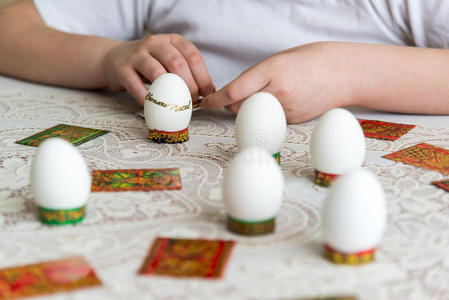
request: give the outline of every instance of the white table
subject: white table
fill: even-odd
[[[320,209],[327,189],[315,186],[308,145],[314,122],[290,126],[287,140],[282,152],[282,167],[287,187],[275,234],[262,237],[242,237],[227,232],[221,190],[223,172],[236,150],[234,134],[234,116],[224,112],[194,112],[190,128],[190,142],[178,145],[160,145],[148,141],[144,120],[134,115],[140,109],[128,96],[64,89],[33,84],[0,76],[0,268],[82,254],[93,266],[104,283],[103,287],[43,297],[49,299],[252,299],[292,298],[331,295],[356,295],[361,299],[449,299],[449,194],[431,185],[430,181],[445,178],[441,174],[380,158],[385,154],[423,142],[449,148],[449,117],[389,114],[355,109],[356,117],[414,124],[418,126],[395,142],[367,139],[368,152],[364,166],[378,176],[385,190],[388,204],[388,224],[385,236],[377,251],[376,262],[359,267],[337,266],[322,258]],[[92,169],[181,167],[183,189],[179,191],[112,193],[92,193],[89,199],[87,218],[77,226],[53,227],[42,225],[36,217],[36,206],[30,193],[29,174],[31,159],[36,148],[17,144],[13,142],[59,123],[63,123],[108,130],[112,132],[77,147]],[[176,279],[152,276],[138,276],[137,272],[156,236],[219,239],[230,239],[238,241],[222,280]]]

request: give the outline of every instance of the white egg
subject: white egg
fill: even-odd
[[[314,168],[318,171],[323,173],[335,175],[340,175],[356,169],[360,167],[364,161],[366,149],[364,134],[362,129],[356,118],[347,110],[341,108],[337,108],[329,111],[320,117],[313,130],[310,149]]]
[[[182,78],[175,74],[169,73],[165,73],[157,78],[149,87],[147,96],[144,105],[145,120],[150,132],[154,131],[164,133],[179,132],[187,130],[189,125],[192,113],[192,99],[188,88]],[[169,141],[161,141],[164,142],[171,142]],[[183,142],[181,141],[173,141],[176,142]]]
[[[279,166],[273,157],[264,150],[249,146],[245,148],[236,155],[228,169],[226,171],[224,181],[224,197],[228,218],[228,228],[236,232],[250,235],[270,232],[274,230],[274,219],[279,211],[283,196],[284,182],[283,176]],[[232,227],[230,224],[237,225]]]
[[[286,133],[286,119],[284,111],[278,100],[272,94],[264,92],[260,92],[254,94],[245,100],[241,106],[237,115],[235,124],[236,128],[236,138],[239,149],[242,149],[248,146],[252,146],[266,150],[269,154],[275,154],[280,151],[285,139]]]
[[[32,192],[39,208],[42,217],[43,210],[69,210],[78,209],[85,206],[91,189],[91,177],[87,167],[81,155],[73,145],[66,141],[60,138],[51,138],[44,141],[38,148],[34,156],[31,169],[31,184]],[[70,223],[69,220],[60,220],[60,223]],[[84,217],[84,208],[82,215]]]
[[[381,186],[379,182],[373,174],[366,170],[359,169],[339,177],[332,186],[324,202],[322,217],[324,238],[326,245],[339,252],[346,254],[353,254],[373,250],[380,242],[384,232],[387,218],[385,197]]]

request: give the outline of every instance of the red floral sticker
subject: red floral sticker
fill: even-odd
[[[154,242],[152,247],[139,273],[147,275],[151,274],[168,276],[183,277],[192,277],[217,278],[221,277],[225,266],[228,260],[235,243],[232,241],[210,240],[171,239],[169,238],[157,238]]]
[[[0,270],[0,299],[12,299],[49,294],[58,292],[67,291],[88,287],[102,285],[94,271],[82,257],[72,257],[60,260],[9,268]]]
[[[411,165],[428,169],[439,172],[445,174],[449,174],[449,151],[446,149],[428,144],[422,143],[384,156],[382,157],[385,158],[396,161]]]
[[[389,140],[396,140],[411,130],[416,127],[416,125],[400,124],[374,120],[358,120],[363,130],[365,137],[370,138]]]

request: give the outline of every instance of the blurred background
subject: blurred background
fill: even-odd
[[[4,6],[13,2],[15,2],[18,0],[0,0],[0,8],[2,8]]]

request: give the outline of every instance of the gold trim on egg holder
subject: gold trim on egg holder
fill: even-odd
[[[325,243],[324,248],[324,256],[329,260],[334,263],[338,264],[359,265],[367,263],[374,261],[375,257],[375,248],[369,249],[364,251],[360,251],[356,253],[344,253],[334,249]]]
[[[149,134],[148,138],[154,142],[159,143],[167,143],[172,144],[177,143],[181,143],[185,142],[189,140],[189,135],[188,128],[178,131],[174,131],[172,132],[156,130],[156,129],[149,130]]]

